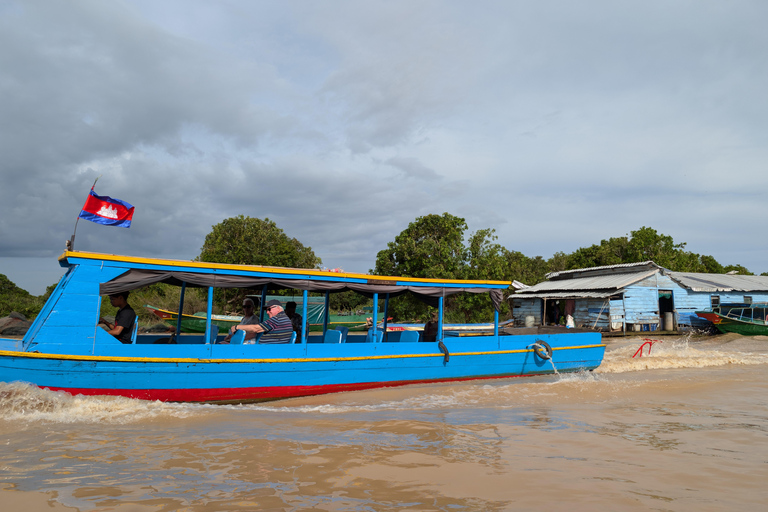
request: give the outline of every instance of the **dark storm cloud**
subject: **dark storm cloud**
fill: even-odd
[[[13,206],[13,218],[4,215],[0,222],[7,241],[0,250],[1,255],[21,255],[28,251],[51,246],[50,227],[60,233],[69,230],[95,176],[105,175],[96,191],[142,204],[141,215],[151,214],[153,222],[161,222],[167,215],[154,209],[184,210],[187,197],[183,190],[204,184],[206,175],[212,176],[210,165],[195,169],[195,161],[207,151],[181,139],[185,128],[205,127],[201,131],[226,137],[235,145],[256,147],[263,136],[272,132],[279,116],[266,109],[251,106],[249,90],[262,79],[258,72],[188,41],[167,34],[143,21],[135,11],[118,3],[76,2],[70,4],[26,2],[1,19],[0,65],[10,71],[0,83],[0,145],[3,179],[8,184],[0,194],[1,203]],[[143,150],[151,151],[155,156],[147,158]],[[25,226],[39,226],[29,231]]]

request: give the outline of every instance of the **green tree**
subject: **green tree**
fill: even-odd
[[[602,266],[614,265],[629,262],[630,258],[628,254],[629,239],[626,237],[611,238],[607,240],[601,240],[600,244],[584,248],[579,248],[568,256],[565,270]]]
[[[463,243],[463,235],[468,226],[464,219],[445,213],[443,215],[431,214],[418,218],[397,236],[394,241],[387,244],[387,249],[378,252],[375,269],[370,272],[374,274],[409,277],[457,279],[460,275],[465,251]],[[405,294],[390,301],[388,314],[399,321],[414,321],[425,320],[428,313],[428,307],[409,294]]]
[[[598,244],[578,249],[566,257],[565,269],[574,269],[649,261],[653,261],[659,265],[674,271],[685,272],[721,273],[736,269],[739,273],[748,274],[748,270],[738,265],[734,266],[724,267],[711,256],[704,256],[684,250],[686,243],[676,243],[671,236],[661,234],[649,227],[642,227],[626,236],[603,240]],[[563,253],[557,253],[548,262],[551,270],[559,270],[563,265]]]
[[[358,309],[363,306],[369,305],[371,304],[371,300],[364,296],[352,291],[347,291],[343,292],[330,294],[330,301],[329,305],[331,310],[340,311],[353,311]]]
[[[198,261],[234,264],[276,266],[296,268],[318,268],[322,261],[314,253],[310,247],[306,247],[296,239],[288,237],[274,222],[267,218],[261,219],[240,215],[225,220],[212,227],[212,231],[206,236]],[[226,310],[235,305],[235,309],[239,310],[240,302],[249,291],[242,289],[227,290],[217,290],[215,298],[217,304]]]
[[[463,236],[467,226],[464,219],[445,213],[441,215],[431,214],[418,218],[396,237],[394,241],[388,243],[387,249],[380,251],[377,255],[374,273],[381,275],[452,279],[459,278],[462,270],[465,249],[463,243]]]
[[[540,256],[530,258],[517,251],[506,251],[505,255],[507,275],[510,280],[516,280],[527,285],[532,285],[544,281],[546,275],[549,271],[549,263]]]
[[[507,274],[507,250],[495,242],[496,238],[492,229],[480,230],[469,236],[465,245],[464,236],[467,226],[465,219],[446,213],[442,215],[430,214],[416,219],[378,254],[373,274],[425,278],[503,280]],[[445,302],[447,320],[476,321],[492,319],[492,305],[486,294],[476,295],[463,294],[451,297]],[[401,321],[425,320],[428,314],[428,307],[410,295],[404,295],[390,301],[389,314]]]
[[[741,265],[728,265],[723,268],[725,273],[732,272],[739,275],[755,275],[746,268]]]
[[[666,268],[674,268],[680,253],[686,244],[682,243],[676,244],[671,236],[659,234],[653,228],[643,227],[638,230],[632,232],[627,249],[626,258],[631,262],[653,261],[659,265]]]
[[[28,318],[32,318],[37,315],[42,308],[44,301],[41,297],[34,296],[11,281],[4,275],[0,273],[0,317],[4,317],[14,311],[22,314]]]
[[[718,262],[717,262],[715,258],[711,256],[700,256],[701,272],[708,273],[724,273],[725,271],[724,267]]]
[[[509,280],[509,269],[507,263],[507,249],[495,242],[497,238],[493,229],[481,229],[472,234],[468,238],[464,257],[462,278],[476,280]],[[493,315],[493,306],[488,294],[459,294],[448,298],[446,304],[449,320],[454,319],[466,323],[489,321]],[[507,305],[505,300],[502,304],[502,314],[507,312]]]
[[[240,215],[225,220],[212,227],[212,231],[206,236],[198,261],[235,264],[279,266],[297,268],[317,268],[321,263],[321,259],[316,256],[310,247],[305,247],[297,239],[288,237],[275,223],[267,218],[265,220]]]

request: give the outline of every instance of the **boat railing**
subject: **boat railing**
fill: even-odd
[[[766,307],[758,307],[733,309],[726,314],[725,317],[744,322],[752,322],[765,323],[766,319]]]
[[[729,318],[742,321],[747,321],[751,322],[752,318],[751,309],[747,309],[750,315],[743,315],[744,309],[731,309],[725,316]]]

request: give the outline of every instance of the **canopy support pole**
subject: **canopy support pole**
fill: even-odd
[[[302,331],[301,329],[302,337],[299,343],[305,344],[308,337],[308,322],[307,318],[308,306],[308,291],[303,289],[303,296],[302,319]]]
[[[264,321],[264,308],[266,304],[267,289],[267,285],[266,284],[262,286],[261,300],[260,298],[261,303],[259,307],[259,321],[260,323]]]
[[[186,288],[187,282],[182,282],[181,290],[180,295],[179,307],[177,321],[176,334],[175,332],[176,337],[181,335],[183,310],[185,295]]]
[[[210,286],[212,287],[208,287],[207,308],[206,322],[205,339],[206,344],[211,344],[211,329],[212,323],[211,321],[213,305],[214,287]]]
[[[372,325],[373,333],[373,342],[378,342],[377,326],[378,314],[378,293],[374,293],[373,296],[372,319],[373,327]]]
[[[440,296],[438,300],[438,326],[437,341],[443,341],[444,337],[443,336],[444,309],[444,297]]]
[[[387,328],[388,322],[388,310],[390,295],[388,292],[385,296],[384,310],[383,319],[383,341],[388,341],[388,332]]]
[[[325,295],[324,307],[323,324],[323,337],[327,331],[330,318],[330,314],[329,310],[330,304],[330,292],[326,290]]]

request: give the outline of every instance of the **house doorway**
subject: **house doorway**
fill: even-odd
[[[563,310],[563,306],[560,304],[560,300],[544,300],[543,325],[558,325],[563,317],[564,319]]]
[[[676,326],[674,302],[673,291],[671,290],[658,290],[659,312],[659,324],[662,330],[676,330]]]

